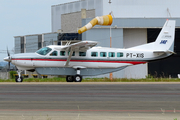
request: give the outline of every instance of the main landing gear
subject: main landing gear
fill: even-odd
[[[82,80],[82,76],[78,75],[72,76],[68,75],[67,77],[66,75],[66,81],[69,82],[75,82],[73,81],[77,82],[81,82]]]
[[[73,81],[77,82],[81,82],[82,80],[82,76],[80,74],[80,68],[77,68],[77,74],[75,76],[71,76],[71,75],[66,76],[66,81],[69,82],[73,82]]]
[[[19,70],[17,71],[18,75],[17,77],[16,75],[15,81],[18,82],[22,82],[23,81],[23,77],[21,76],[21,72],[23,71]]]

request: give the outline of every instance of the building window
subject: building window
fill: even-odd
[[[109,57],[115,57],[115,53],[113,52],[109,52]]]
[[[79,52],[79,56],[86,56],[86,52]]]
[[[42,48],[42,35],[38,35],[38,49]]]
[[[106,52],[100,52],[100,57],[106,57],[106,55],[107,57]]]
[[[98,57],[98,52],[91,52],[91,56],[94,57]]]
[[[58,55],[57,51],[53,51],[50,55],[51,56],[57,56]]]
[[[66,52],[64,51],[60,51],[60,56],[65,56],[66,54]]]
[[[40,42],[38,42],[38,48],[40,49],[42,47],[42,43]]]
[[[123,57],[123,53],[122,52],[118,52],[117,55],[117,57]]]
[[[25,46],[23,45],[25,45],[24,41],[24,37],[20,37],[21,42],[20,40],[21,44],[21,53],[22,53],[26,52],[24,50]]]

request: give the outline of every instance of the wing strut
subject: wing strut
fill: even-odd
[[[68,66],[72,56],[73,52],[72,46],[70,49],[70,53],[68,58],[67,59],[65,66],[67,67]]]

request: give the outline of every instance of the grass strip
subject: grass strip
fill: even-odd
[[[108,78],[85,78],[81,81],[84,82],[180,82],[180,79],[176,78],[170,78],[172,79],[166,78],[149,78],[139,79],[135,79],[119,78],[115,78],[112,80],[111,80]],[[66,79],[64,78],[59,78],[56,77],[52,78],[27,78],[23,79],[23,82],[66,82]],[[15,82],[15,79],[0,79],[0,82]]]

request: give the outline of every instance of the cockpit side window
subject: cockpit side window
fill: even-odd
[[[51,56],[57,56],[58,54],[58,52],[57,51],[53,51],[50,55]]]
[[[48,47],[45,47],[40,49],[35,53],[37,53],[41,55],[47,55],[52,49]]]

